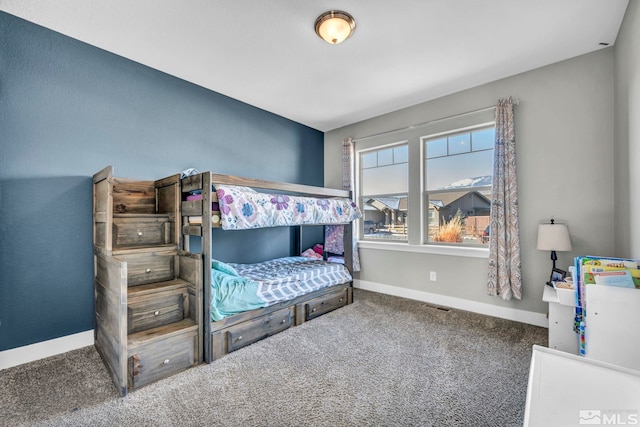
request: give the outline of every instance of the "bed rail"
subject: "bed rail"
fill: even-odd
[[[316,197],[350,197],[350,191],[319,187],[299,184],[285,183],[227,175],[217,174],[211,173],[211,179],[212,183],[217,184],[243,186],[256,189],[269,190],[274,190]]]

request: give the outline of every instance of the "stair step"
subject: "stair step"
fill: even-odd
[[[156,340],[159,340],[187,333],[192,333],[197,334],[198,326],[192,319],[187,318],[177,322],[138,332],[135,333],[128,336],[128,350],[129,354],[135,353],[136,347],[141,345],[148,344]]]

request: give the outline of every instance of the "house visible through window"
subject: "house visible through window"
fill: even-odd
[[[493,174],[493,153],[495,129],[492,125],[483,127],[433,136],[422,137],[425,156],[424,166],[425,210],[425,242],[469,245],[488,244],[489,221],[491,202],[491,189]]]
[[[362,152],[360,158],[362,206],[364,211],[363,222],[363,237],[367,239],[392,240],[407,241],[407,219],[408,171],[408,143],[403,143],[375,150]]]

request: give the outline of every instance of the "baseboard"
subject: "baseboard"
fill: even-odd
[[[545,314],[534,312],[503,307],[449,296],[382,284],[374,282],[355,279],[353,283],[355,288],[416,300],[438,305],[472,312],[485,315],[506,319],[548,328],[548,320]]]
[[[16,366],[84,347],[94,344],[94,330],[87,331],[37,343],[0,352],[0,370]]]
[[[355,279],[353,283],[355,288],[397,296],[443,306],[516,321],[543,327],[548,327],[548,321],[545,314],[503,307],[437,294]],[[63,353],[94,344],[94,330],[83,332],[0,352],[0,370],[8,368]]]

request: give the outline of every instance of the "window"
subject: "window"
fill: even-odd
[[[393,146],[361,152],[360,157],[361,204],[364,212],[362,226],[362,237],[366,239],[403,241],[407,240],[408,161],[408,146],[406,142]]]
[[[484,245],[488,244],[489,221],[491,202],[491,189],[493,174],[493,152],[495,129],[494,125],[462,131],[457,131],[442,135],[421,137],[424,145],[425,161],[424,183],[426,208],[425,213],[425,243],[442,243],[462,245]]]

